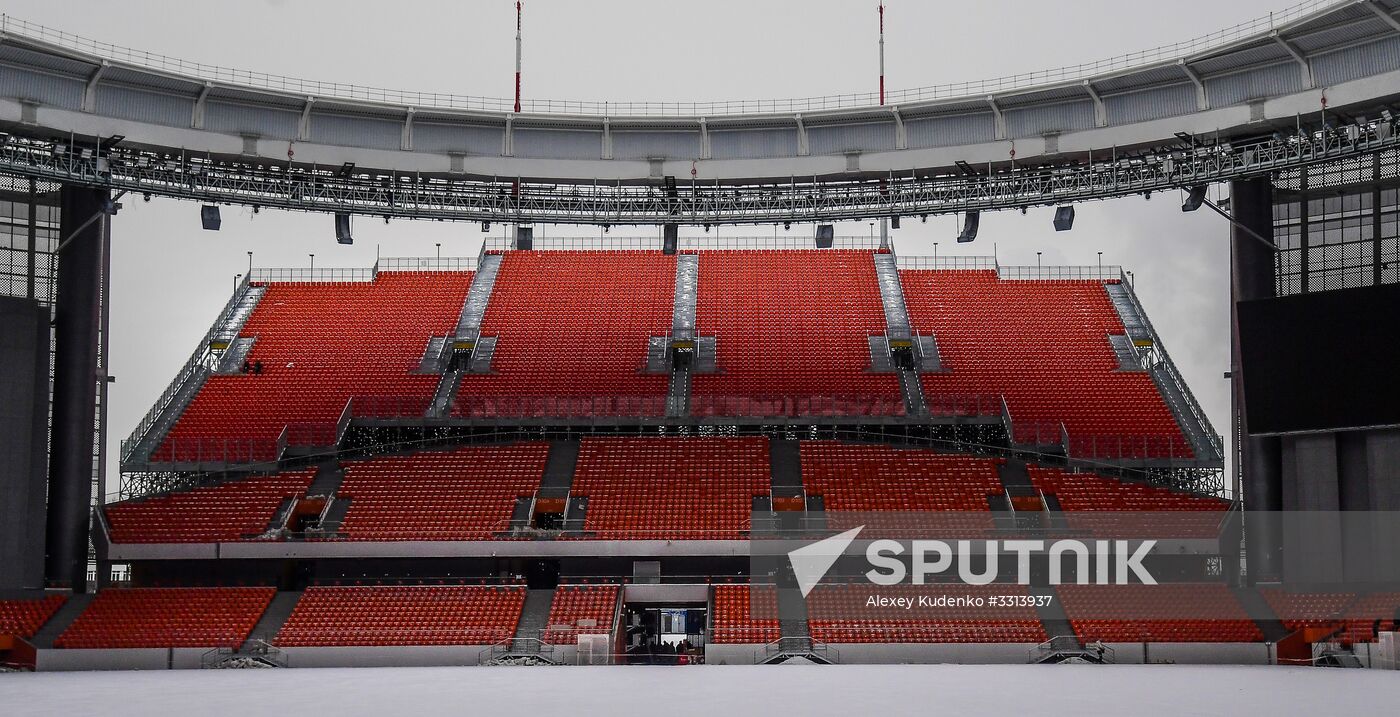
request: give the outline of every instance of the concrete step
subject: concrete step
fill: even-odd
[[[332,495],[337,492],[344,478],[344,473],[337,460],[324,461],[317,465],[317,473],[305,494],[309,496]]]
[[[803,488],[799,440],[780,437],[774,437],[769,440],[771,486],[774,497],[795,497],[803,495]]]
[[[1260,629],[1266,641],[1277,642],[1292,632],[1286,628],[1268,603],[1255,588],[1232,587],[1232,591],[1237,600]]]
[[[1032,596],[1049,596],[1053,598],[1048,605],[1037,605],[1036,610],[1048,637],[1051,638],[1074,635],[1072,624],[1066,614],[1057,594],[1052,586],[1030,586],[1029,590]]]
[[[95,595],[91,593],[70,595],[65,603],[36,633],[30,642],[38,649],[48,649],[53,648],[54,640],[58,637],[69,627],[94,599]]]
[[[555,593],[555,589],[529,589],[522,610],[520,618],[514,636],[518,640],[540,639],[542,633],[548,626],[548,619]]]
[[[540,486],[540,496],[550,498],[566,497],[570,492],[580,449],[580,441],[576,439],[551,441],[546,464]]]
[[[266,609],[242,646],[242,650],[248,650],[259,642],[266,642],[270,644],[287,621],[304,592],[302,591],[279,591]]]

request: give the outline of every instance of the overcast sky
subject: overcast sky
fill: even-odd
[[[699,3],[629,0],[525,0],[524,95],[539,99],[693,101],[795,97],[874,91],[877,85],[877,0],[709,0]],[[514,58],[514,2],[509,0],[459,2],[274,0],[238,2],[127,0],[8,0],[5,13],[94,39],[192,61],[303,78],[391,88],[499,97],[511,95]],[[224,207],[221,232],[201,231],[195,203],[129,198],[113,223],[112,372],[118,379],[109,398],[110,486],[114,490],[118,446],[182,365],[228,297],[235,274],[246,270],[250,249],[256,266],[306,266],[313,252],[317,266],[368,266],[376,256],[432,256],[439,241],[444,255],[476,255],[482,235],[477,225],[363,220],[355,225],[355,246],[336,245],[329,216]],[[1211,211],[1181,214],[1179,196],[1158,194],[1154,199],[1130,198],[1079,206],[1073,232],[1055,233],[1047,209],[984,215],[977,242],[956,246],[957,218],[933,217],[925,224],[907,222],[893,235],[901,254],[928,254],[937,240],[939,255],[997,253],[1003,264],[1034,264],[1039,250],[1045,264],[1094,264],[1101,250],[1105,264],[1121,264],[1135,273],[1139,295],[1171,354],[1220,433],[1227,433],[1228,406],[1228,225]],[[1168,7],[1141,0],[939,2],[894,0],[886,8],[887,87],[897,89],[1014,74],[1086,62],[1185,40],[1282,9],[1289,0],[1177,0]],[[583,226],[536,229],[550,236],[595,234]],[[768,234],[772,229],[722,228],[722,235]],[[866,234],[866,223],[838,225],[838,234]]]

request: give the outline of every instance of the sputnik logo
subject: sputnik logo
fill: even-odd
[[[789,552],[788,557],[801,593],[805,599],[865,527],[863,525]]]

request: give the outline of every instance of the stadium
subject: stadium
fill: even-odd
[[[122,693],[112,712],[160,710],[163,691],[220,714],[253,706],[249,691],[290,694],[288,708],[363,713],[398,707],[612,711],[609,695],[654,685],[647,711],[764,713],[776,699],[802,711],[900,714],[926,708],[1045,714],[1336,713],[1383,703],[1384,672],[1400,668],[1400,385],[1393,363],[1400,270],[1400,0],[1309,0],[1221,30],[1207,13],[1178,20],[1201,37],[1091,63],[987,80],[886,91],[885,33],[903,7],[820,10],[869,25],[878,91],[784,100],[592,102],[532,99],[525,33],[557,9],[497,3],[515,54],[513,99],[322,82],[176,59],[5,14],[0,23],[0,396],[0,666],[0,695],[23,713],[85,709],[79,694]],[[1200,243],[1152,243],[1189,223]],[[152,238],[176,215],[178,244]],[[1084,232],[1103,232],[1096,245],[1065,248]],[[1125,224],[1091,226],[1113,210]]]

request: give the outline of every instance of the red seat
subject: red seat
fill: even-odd
[[[435,585],[431,586],[313,586],[306,590],[273,642],[279,647],[401,645],[480,645],[493,644],[514,636],[527,591],[521,586],[485,586]]]
[[[555,592],[542,641],[553,644],[576,644],[578,635],[611,634],[619,599],[619,585],[560,585]]]
[[[110,588],[99,591],[91,603],[54,643],[57,648],[95,648],[238,647],[245,641],[276,593],[273,587],[243,588]]]
[[[0,600],[0,635],[10,635],[25,638],[31,638],[42,626],[67,601],[64,595],[47,595],[40,598]]]

